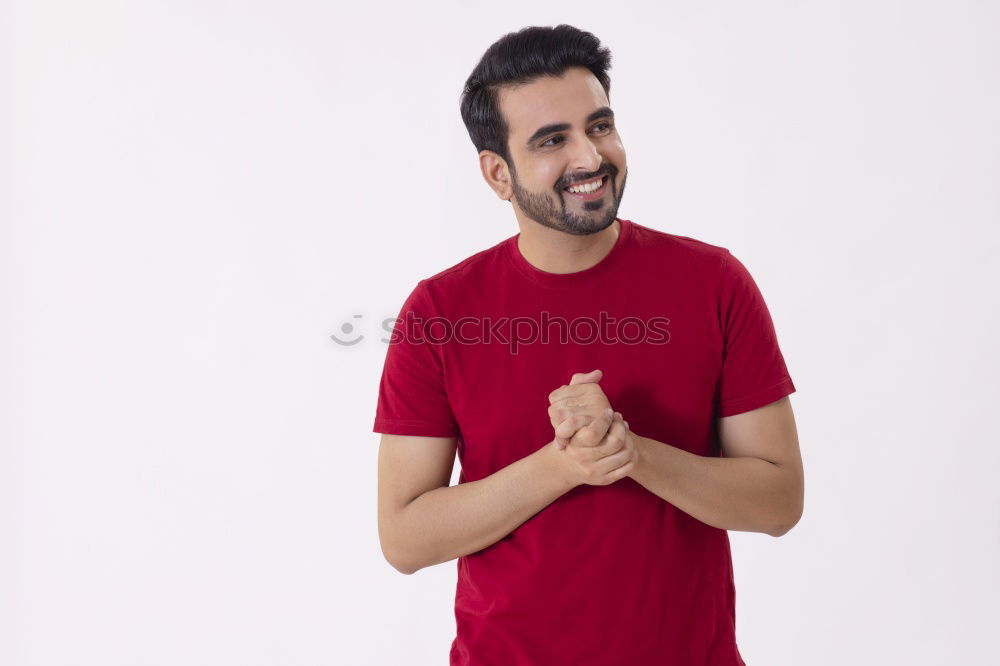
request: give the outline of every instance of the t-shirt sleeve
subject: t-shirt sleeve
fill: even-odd
[[[438,437],[459,436],[459,431],[446,391],[440,346],[428,341],[424,335],[422,323],[434,316],[426,290],[425,281],[421,280],[404,303],[395,323],[388,347],[381,377],[373,431],[378,433]]]
[[[796,391],[785,364],[770,314],[762,295],[746,267],[726,249],[723,255],[719,317],[723,338],[723,360],[717,395],[718,417],[725,417],[757,409]]]

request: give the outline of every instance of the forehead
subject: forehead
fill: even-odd
[[[526,138],[541,126],[554,123],[567,122],[573,124],[582,123],[589,114],[600,107],[609,105],[609,101],[602,86],[593,73],[585,68],[575,67],[566,70],[561,77],[545,76],[525,85],[501,89],[499,97],[500,110],[508,124],[512,144],[518,143],[518,139]]]

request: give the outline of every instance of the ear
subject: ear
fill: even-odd
[[[499,198],[508,201],[513,197],[513,187],[506,161],[497,153],[488,150],[484,150],[479,153],[479,161],[482,174],[487,183],[495,192]]]

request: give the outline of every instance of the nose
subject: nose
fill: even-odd
[[[581,141],[576,142],[576,147],[571,160],[570,169],[574,172],[578,171],[586,173],[592,173],[598,170],[602,163],[602,157],[593,141],[592,142],[588,136]]]

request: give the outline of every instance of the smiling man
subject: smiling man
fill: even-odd
[[[797,523],[803,508],[803,471],[789,395],[794,390],[765,301],[745,266],[725,248],[654,229],[617,216],[627,177],[626,155],[610,101],[610,54],[591,33],[564,25],[529,28],[504,36],[487,50],[466,83],[460,108],[486,182],[499,198],[511,204],[520,232],[416,284],[395,322],[382,374],[373,431],[382,433],[379,452],[378,527],[383,554],[404,574],[458,558],[452,665],[628,665],[729,666],[744,664],[736,644],[733,573],[727,529],[781,536]],[[462,465],[458,485],[449,486],[456,453]]]

